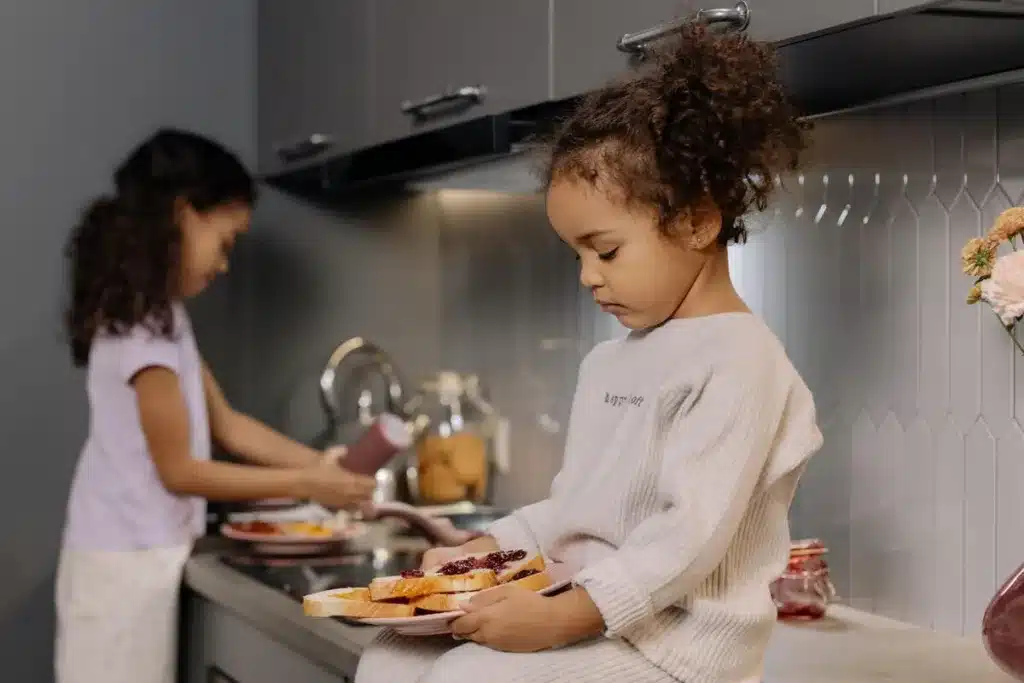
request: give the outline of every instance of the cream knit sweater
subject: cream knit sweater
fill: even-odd
[[[656,329],[597,346],[582,364],[572,411],[563,466],[552,485],[550,496],[495,523],[490,530],[503,547],[535,547],[552,559],[582,567],[576,578],[603,614],[609,638],[625,640],[664,672],[685,683],[733,683],[759,680],[763,657],[776,617],[768,585],[785,568],[790,540],[787,514],[802,470],[821,444],[812,396],[771,331],[752,314],[733,313],[671,321]]]

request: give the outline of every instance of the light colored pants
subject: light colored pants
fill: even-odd
[[[675,679],[654,666],[630,646],[621,641],[598,637],[571,647],[528,654],[515,654],[496,651],[473,643],[457,643],[449,635],[426,638],[403,637],[385,630],[361,657],[355,683],[678,683]]]
[[[191,552],[189,545],[132,551],[89,551],[63,550],[59,564],[56,591],[57,625],[55,647],[55,665],[56,683],[174,683],[176,677],[179,591],[184,566]]]

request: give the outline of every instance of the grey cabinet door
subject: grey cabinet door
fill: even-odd
[[[664,26],[668,27],[691,15],[694,4],[676,0],[553,0],[553,93],[555,98],[563,98],[598,88],[628,71],[632,57],[616,47],[620,37]],[[777,42],[812,33],[872,16],[875,12],[875,0],[844,0],[840,2],[823,2],[819,0],[746,0],[751,17],[747,32],[756,39]],[[705,10],[736,10],[737,0],[702,0],[696,8]]]
[[[257,118],[260,170],[268,173],[311,162],[329,152],[343,151],[365,145],[369,136],[370,46],[370,0],[260,0],[258,5]]]
[[[549,0],[373,0],[373,136],[380,142],[463,120],[545,101],[549,93]],[[417,107],[435,97],[471,88],[482,88],[482,96],[477,100],[465,93],[431,106]]]
[[[201,598],[190,596],[185,606],[185,638],[183,644],[183,668],[178,679],[190,683],[352,683],[355,670],[346,675],[329,671],[269,637],[232,613]]]

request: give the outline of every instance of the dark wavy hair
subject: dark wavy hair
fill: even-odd
[[[604,183],[628,204],[656,209],[661,231],[668,234],[679,219],[710,198],[723,216],[720,245],[745,241],[747,232],[743,217],[753,207],[764,210],[778,173],[796,169],[800,153],[806,148],[809,124],[801,121],[777,77],[777,65],[772,48],[735,32],[723,32],[693,22],[683,27],[678,37],[651,54],[645,65],[632,79],[615,83],[585,97],[547,142],[547,185],[560,178],[572,178],[593,184]]]
[[[194,133],[163,128],[131,152],[113,174],[115,193],[97,198],[87,207],[65,246],[70,290],[65,322],[74,365],[86,366],[93,340],[98,333],[124,334],[139,323],[147,326],[156,334],[168,336],[173,332],[172,303],[180,271],[182,235],[175,216],[182,200],[199,213],[239,201],[253,206],[257,194],[255,182],[238,158],[219,144]]]

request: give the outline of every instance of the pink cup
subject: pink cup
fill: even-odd
[[[358,474],[373,475],[397,454],[411,446],[413,440],[411,432],[405,422],[396,415],[385,413],[380,415],[354,444],[347,446],[347,452],[339,464],[350,471]]]

